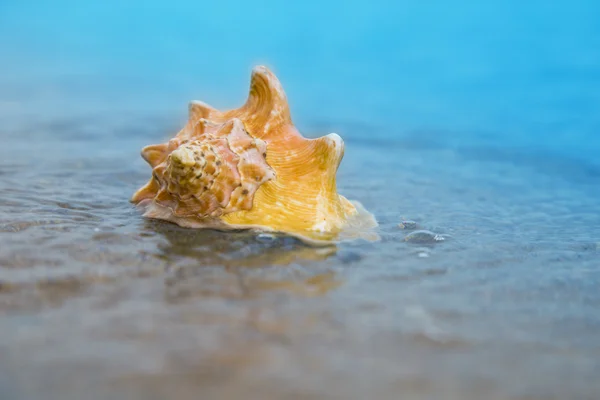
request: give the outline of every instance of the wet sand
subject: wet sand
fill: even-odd
[[[336,129],[346,141],[346,153],[339,175],[339,192],[363,203],[379,220],[379,242],[357,241],[324,248],[311,248],[290,237],[190,230],[167,223],[145,220],[127,200],[150,173],[138,154],[141,146],[163,140],[180,121],[132,120],[110,125],[91,119],[39,124],[3,124],[0,176],[0,399],[232,399],[485,399],[489,400],[596,399],[600,394],[600,303],[598,258],[600,254],[600,170],[591,164],[550,154],[504,153],[483,145],[436,146],[420,133],[403,132],[386,141],[365,140],[369,127],[338,123]],[[404,220],[416,221],[417,227],[443,236],[445,240],[414,243],[404,239],[412,232],[397,225]]]

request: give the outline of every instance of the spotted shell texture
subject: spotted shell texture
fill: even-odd
[[[344,143],[336,133],[315,139],[304,138],[293,125],[286,97],[279,81],[266,67],[259,66],[253,70],[248,101],[240,108],[222,112],[204,103],[196,101],[190,103],[188,123],[169,142],[145,147],[141,155],[152,168],[152,178],[132,196],[132,202],[144,208],[146,217],[167,220],[186,227],[244,228],[283,232],[311,241],[334,241],[345,228],[360,230],[376,226],[376,220],[357,202],[351,202],[336,192],[336,173],[344,153]]]
[[[194,216],[199,218],[216,217],[232,212],[251,209],[255,192],[265,182],[275,178],[274,170],[266,163],[266,143],[259,139],[254,139],[246,132],[240,119],[234,119],[222,124],[214,124],[205,119],[200,119],[190,132],[172,139],[167,146],[151,146],[143,150],[142,154],[154,169],[151,186],[159,188],[155,194],[151,192],[157,204],[170,209],[175,217],[185,217]]]

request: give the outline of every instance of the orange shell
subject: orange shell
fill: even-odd
[[[214,124],[204,119],[199,119],[190,131],[178,136],[165,145],[148,146],[142,150],[142,155],[153,168],[153,176],[149,184],[134,196],[134,202],[152,198],[156,204],[170,209],[175,217],[190,217],[201,218],[216,217],[236,211],[251,209],[254,195],[259,186],[275,177],[274,170],[265,162],[266,150],[266,142],[252,138],[245,130],[241,121],[234,118],[222,124]]]
[[[260,66],[253,70],[249,97],[245,104],[237,109],[221,112],[204,103],[195,101],[190,103],[188,124],[166,144],[147,146],[142,151],[142,156],[153,169],[153,176],[148,183],[134,194],[131,201],[145,208],[147,217],[168,220],[187,227],[232,228],[250,228],[287,233],[312,242],[330,241],[346,237],[364,236],[360,232],[376,226],[376,220],[358,203],[349,201],[336,192],[336,173],[344,153],[344,143],[336,133],[315,139],[304,138],[293,126],[285,93],[276,77],[266,67]]]

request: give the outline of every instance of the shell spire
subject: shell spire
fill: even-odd
[[[251,80],[249,95],[245,104],[240,109],[236,111],[241,119],[248,121],[255,129],[258,133],[267,136],[279,132],[278,128],[284,125],[292,126],[292,122],[287,98],[279,81],[265,66],[258,66],[253,69]]]
[[[344,143],[340,136],[333,133],[317,139],[304,138],[293,125],[287,99],[279,80],[263,65],[253,69],[248,100],[239,108],[222,112],[202,102],[194,101],[189,104],[189,121],[168,143],[148,146],[142,150],[142,156],[153,169],[153,175],[149,182],[134,194],[131,201],[145,208],[145,216],[172,221],[180,225],[191,227],[245,228],[284,232],[313,242],[337,240],[344,229],[349,227],[356,231],[376,226],[376,220],[358,203],[349,201],[336,192],[336,174],[344,153]]]

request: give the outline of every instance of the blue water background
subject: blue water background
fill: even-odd
[[[437,146],[488,145],[506,157],[549,153],[595,165],[600,143],[600,4],[594,1],[419,1],[219,1],[31,1],[1,0],[0,5],[0,115],[8,119],[23,116],[40,119],[106,114],[177,115],[184,119],[186,102],[198,98],[220,107],[234,107],[244,101],[251,66],[262,63],[272,68],[284,83],[296,122],[301,129],[332,128],[347,138],[341,124],[367,127],[358,136],[388,140],[414,135]]]

